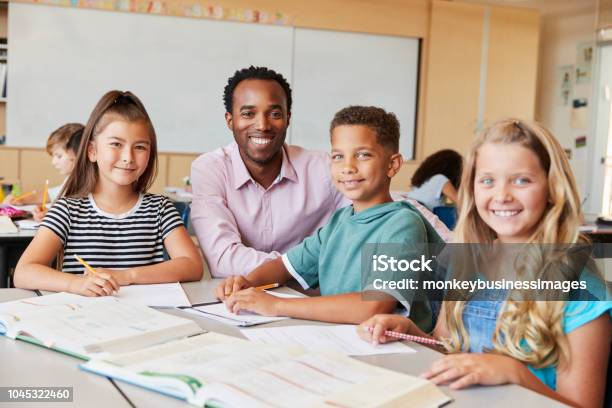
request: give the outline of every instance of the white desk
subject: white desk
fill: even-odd
[[[0,342],[0,358],[2,366],[0,373],[0,384],[41,386],[45,385],[74,386],[75,404],[69,406],[128,406],[128,404],[109,380],[98,376],[80,371],[77,367],[80,360],[19,341],[2,338]],[[441,387],[444,392],[451,396],[454,400],[449,406],[454,407],[475,407],[488,405],[493,407],[550,407],[563,405],[531,391],[515,385],[490,387],[477,387],[460,391],[452,391],[445,387]],[[365,356],[358,359],[378,366],[413,375],[418,375],[425,371],[441,354],[415,343],[409,344],[418,351],[414,354]],[[188,407],[186,403],[176,399],[142,389],[125,383],[115,383],[135,407],[159,408]],[[207,280],[183,284],[186,293],[192,303],[206,302],[214,299],[213,290],[219,280]],[[168,313],[180,315],[194,320],[204,329],[238,337],[243,337],[238,329],[212,320],[175,310],[165,309]],[[33,292],[14,289],[1,289],[0,294],[0,301],[5,301],[32,296]],[[293,319],[267,324],[268,327],[286,325],[323,323]],[[17,403],[15,407],[25,407],[24,403]],[[283,287],[282,292],[291,290]]]

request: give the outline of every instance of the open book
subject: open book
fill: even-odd
[[[0,333],[14,339],[19,339],[60,351],[85,360],[93,357],[125,352],[203,332],[196,323],[188,319],[166,314],[145,306],[124,302],[112,296],[91,298],[67,293],[57,293],[49,295],[8,302],[0,303]]]
[[[80,366],[84,370],[110,377],[184,400],[196,406],[251,407],[308,407],[325,406],[330,407],[439,406],[451,400],[433,384],[423,379],[372,366],[341,355],[308,353],[298,348],[288,348],[259,344],[215,333],[208,333],[151,347],[141,350],[99,359],[93,359]]]

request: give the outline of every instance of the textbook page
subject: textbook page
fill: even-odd
[[[128,351],[203,332],[194,321],[160,312],[145,306],[123,302],[112,296],[106,297],[90,298],[69,294],[60,293],[0,304],[0,318],[7,323],[7,336],[15,338],[20,334],[35,339],[42,345],[77,354],[82,358],[92,357],[96,355]]]
[[[221,401],[224,406],[237,407],[338,407],[358,407],[405,406],[432,407],[444,404],[451,400],[432,383],[420,378],[398,373],[360,362],[345,356],[330,354],[320,354],[308,353],[261,367],[255,371],[245,372],[222,381],[210,384],[199,391],[196,399],[197,405],[202,406],[204,401]]]
[[[86,370],[117,378],[179,398],[193,399],[197,391],[210,382],[230,379],[238,373],[254,370],[261,366],[277,362],[296,354],[301,351],[264,345],[255,345],[245,340],[210,332],[205,334],[170,342],[131,352],[92,360],[80,367]]]
[[[305,354],[297,349],[259,344],[215,333],[208,333],[128,353],[92,360],[80,366],[85,370],[118,379],[178,398],[186,398],[190,404],[203,407],[207,402],[232,407],[284,406],[301,407],[332,406],[350,406],[371,407],[394,403],[398,406],[414,401],[417,406],[437,406],[451,400],[432,384],[425,380],[369,365],[343,356],[331,354]]]
[[[359,338],[356,332],[356,325],[300,325],[282,327],[242,329],[241,333],[250,340],[255,342],[273,345],[299,347],[311,352],[333,352],[346,355],[358,356],[380,354],[405,353],[416,353],[414,349],[400,342],[392,342],[375,346]]]
[[[124,301],[136,303],[142,305],[154,307],[175,307],[184,306],[189,307],[191,304],[179,282],[174,283],[156,284],[146,284],[122,286],[119,291],[116,297]]]

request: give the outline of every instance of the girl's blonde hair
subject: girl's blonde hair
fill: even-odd
[[[88,157],[88,147],[103,130],[113,121],[120,120],[131,122],[142,122],[147,126],[150,139],[149,159],[145,171],[133,185],[134,192],[143,193],[150,188],[156,176],[158,166],[156,136],[154,128],[147,112],[140,99],[130,92],[114,90],[106,93],[97,104],[92,112],[84,129],[83,134],[76,158],[74,169],[71,173],[62,192],[62,196],[71,197],[84,197],[94,191],[99,176],[97,164],[90,161]]]
[[[487,143],[508,144],[517,143],[533,152],[547,175],[548,187],[548,203],[542,218],[528,242],[542,244],[571,244],[581,241],[578,228],[582,219],[579,196],[575,180],[565,153],[560,144],[548,130],[536,123],[529,123],[516,119],[506,119],[498,122],[485,129],[477,136],[466,158],[458,200],[459,217],[454,235],[455,242],[491,244],[498,237],[479,215],[475,204],[474,189],[477,157],[480,147]],[[510,356],[528,364],[541,367],[567,361],[569,354],[562,323],[565,301],[506,300],[498,317],[493,343],[496,352]],[[465,301],[445,301],[444,306],[446,324],[450,334],[446,348],[451,352],[467,351],[469,347],[469,337],[462,320]]]

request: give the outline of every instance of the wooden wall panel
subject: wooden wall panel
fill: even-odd
[[[185,154],[170,154],[169,157],[168,167],[167,186],[180,187],[184,186],[183,179],[186,176],[190,176],[191,168],[191,164],[199,155],[195,154],[191,155]]]
[[[52,187],[60,185],[64,179],[51,164],[51,157],[42,149],[21,149],[20,172],[21,187],[23,192],[32,190],[43,191],[45,179],[49,179],[49,186]]]
[[[5,135],[6,133],[6,103],[4,102],[0,102],[0,136]]]
[[[411,184],[410,180],[412,176],[418,167],[420,163],[415,161],[411,161],[403,164],[403,165],[399,173],[392,179],[391,186],[391,191],[409,191]]]
[[[10,182],[19,180],[19,149],[0,148],[0,174],[5,180]]]
[[[490,19],[489,53],[486,92],[486,100],[484,118],[487,123],[511,116],[529,120],[534,119],[535,109],[539,37],[539,13],[534,10],[500,7],[492,7]]]
[[[422,142],[423,146],[421,160],[428,155],[443,148],[452,148],[464,153],[472,140],[478,112],[481,50],[483,27],[484,7],[479,5],[454,3],[444,1],[434,0],[432,5],[431,26],[429,41],[428,74],[426,89],[427,94],[425,108],[425,128]]]
[[[8,2],[4,2],[0,1],[0,38],[6,38],[7,36],[8,26],[7,21],[8,23],[8,7],[7,9]]]
[[[168,156],[167,154],[159,153],[158,156],[158,161],[159,167],[157,176],[150,190],[151,193],[160,194],[164,193],[164,187],[167,186],[167,182]]]

